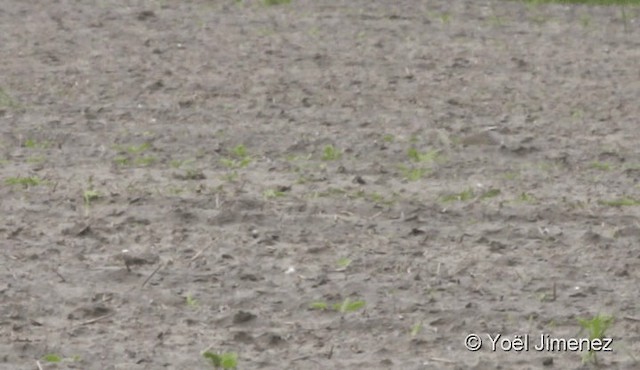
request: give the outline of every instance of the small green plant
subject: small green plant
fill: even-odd
[[[252,159],[248,153],[247,148],[241,144],[234,147],[231,151],[231,158],[225,158],[221,159],[221,163],[226,167],[232,169],[236,169],[243,168],[247,166],[251,163]]]
[[[327,310],[329,307],[327,303],[322,301],[315,301],[310,304],[310,308],[316,310]]]
[[[443,196],[441,199],[442,202],[452,202],[457,201],[462,202],[470,200],[475,196],[473,189],[469,188],[459,193],[454,193]]]
[[[613,207],[634,206],[640,205],[640,201],[629,197],[624,197],[620,198],[611,200],[602,200],[598,202],[601,203],[599,204]]]
[[[581,328],[580,334],[585,331],[588,333],[590,340],[600,339],[601,340],[605,338],[606,332],[613,323],[614,321],[614,317],[607,315],[599,314],[590,319],[585,319],[577,318]],[[598,352],[590,350],[583,358],[583,362],[591,362],[595,364],[598,364],[596,353]]]
[[[440,151],[436,149],[426,152],[422,153],[418,151],[414,146],[408,149],[407,154],[410,160],[419,163],[427,163],[432,162],[438,159]]]
[[[542,4],[550,3],[567,4],[577,4],[600,5],[640,5],[640,0],[523,0],[528,3],[536,6]]]
[[[52,363],[60,363],[63,359],[62,357],[56,354],[45,354],[42,359],[47,362]]]
[[[611,165],[607,163],[599,162],[593,162],[590,164],[590,168],[591,168],[603,171],[607,171],[611,170]]]
[[[263,0],[265,5],[269,6],[280,5],[290,4],[291,2],[291,0]]]
[[[418,322],[411,328],[410,335],[413,337],[417,336],[422,330],[423,329],[423,325],[422,322]]]
[[[133,145],[126,148],[126,150],[128,153],[133,155],[140,154],[146,151],[151,147],[151,143],[142,143],[144,144],[137,145]]]
[[[353,301],[348,298],[346,298],[343,302],[334,304],[333,309],[343,314],[345,313],[354,312],[364,307],[365,306],[365,302],[361,300],[357,300]]]
[[[382,141],[385,142],[390,143],[395,141],[395,137],[393,135],[389,134],[386,134],[382,137]]]
[[[351,259],[344,257],[342,258],[341,258],[337,261],[337,265],[339,269],[345,269],[349,267],[351,265],[352,261]]]
[[[346,298],[344,301],[340,302],[330,305],[323,301],[315,301],[311,303],[309,307],[314,310],[320,310],[325,311],[331,309],[342,314],[353,312],[359,310],[365,306],[366,302],[362,300],[351,300],[350,298]]]
[[[38,186],[44,184],[43,180],[36,176],[32,176],[28,177],[10,177],[5,180],[6,185],[19,185],[25,187],[25,188],[33,186]]]
[[[408,167],[400,164],[399,168],[404,178],[410,181],[415,181],[419,180],[425,176],[429,171],[427,169],[418,167]]]
[[[114,149],[118,151],[119,155],[114,158],[114,163],[119,166],[123,167],[132,165],[143,166],[149,166],[156,162],[156,157],[148,155],[143,157],[142,154],[151,148],[151,144],[147,142],[141,144],[137,145],[131,145],[126,147],[121,145],[114,146]]]
[[[211,365],[215,368],[228,369],[237,369],[238,359],[237,353],[233,352],[221,353],[215,353],[207,351],[201,355],[208,360]]]
[[[274,189],[268,189],[263,192],[263,197],[266,199],[271,199],[285,196],[286,194],[285,192]]]
[[[119,157],[114,158],[114,163],[117,165],[122,167],[127,166],[129,165],[130,161],[127,157],[121,156],[117,156]]]
[[[535,201],[535,197],[532,195],[525,192],[523,192],[513,201],[517,202],[526,203],[534,203]]]
[[[186,295],[185,302],[186,300],[186,305],[192,308],[196,307],[199,305],[198,301],[194,298],[193,297],[191,293],[189,293]]]
[[[32,139],[27,139],[22,143],[23,147],[31,149],[45,149],[50,148],[53,144],[52,142],[48,141],[39,141]]]
[[[501,193],[500,189],[498,189],[492,188],[482,193],[479,198],[481,200],[496,197],[501,194]]]
[[[98,191],[91,189],[89,189],[84,191],[83,195],[83,199],[86,206],[90,206],[93,201],[99,199],[101,195]]]
[[[329,161],[337,160],[341,158],[342,154],[339,149],[336,148],[332,145],[328,145],[324,147],[323,151],[322,160]]]

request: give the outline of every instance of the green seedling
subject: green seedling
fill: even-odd
[[[130,154],[134,155],[143,153],[151,147],[151,143],[142,143],[144,144],[137,145],[133,145],[126,148],[126,151]]]
[[[38,186],[43,184],[44,182],[43,180],[36,176],[32,176],[30,177],[11,177],[6,179],[5,182],[8,185],[20,185],[26,188],[32,186]]]
[[[489,189],[480,195],[479,199],[481,200],[495,197],[501,194],[501,191],[498,189]]]
[[[532,195],[525,192],[523,192],[514,200],[517,202],[527,203],[531,203],[535,202],[535,198]]]
[[[271,199],[285,196],[286,193],[285,192],[274,189],[268,189],[264,191],[263,196],[266,199]]]
[[[240,158],[244,158],[248,157],[248,153],[246,148],[244,145],[240,144],[241,145],[238,145],[232,149],[232,153],[237,157]]]
[[[225,353],[214,353],[207,351],[201,355],[208,360],[211,365],[215,368],[228,369],[237,369],[238,359],[237,353],[233,352]]]
[[[83,194],[83,198],[84,202],[87,207],[91,205],[92,202],[100,198],[100,196],[101,196],[99,192],[91,189],[87,190],[85,190]]]
[[[188,293],[186,296],[185,301],[186,301],[186,305],[193,308],[198,306],[199,304],[197,300],[190,294],[192,293]]]
[[[470,188],[468,189],[463,191],[459,193],[455,193],[446,195],[442,197],[441,196],[441,201],[444,202],[452,202],[457,201],[462,202],[470,200],[475,196],[473,191],[474,190]]]
[[[348,298],[347,298],[341,303],[337,303],[333,305],[333,309],[343,314],[345,313],[354,312],[364,307],[365,306],[365,302],[360,300],[353,301]]]
[[[603,171],[608,171],[612,168],[610,164],[601,162],[593,162],[590,164],[590,168],[591,168]]]
[[[337,265],[339,269],[345,269],[349,267],[351,265],[352,261],[351,259],[344,257],[345,258],[341,258],[337,261]]]
[[[47,362],[52,363],[59,363],[62,361],[62,357],[56,354],[45,354],[42,359]]]
[[[586,331],[589,335],[589,339],[593,341],[597,339],[602,340],[605,338],[606,332],[613,323],[614,321],[614,317],[607,315],[599,314],[590,319],[582,319],[578,318],[578,321],[581,327],[580,333]],[[583,357],[583,362],[591,362],[597,365],[598,361],[597,360],[596,351],[590,351]]]
[[[264,0],[264,4],[268,6],[281,5],[290,4],[291,2],[291,0]]]
[[[423,153],[419,152],[416,148],[412,147],[408,149],[407,154],[410,160],[419,163],[429,163],[434,161],[438,159],[440,151],[436,149]]]
[[[114,162],[116,165],[124,167],[129,165],[130,161],[127,157],[119,156],[115,158],[114,157]]]
[[[252,160],[248,153],[247,149],[244,145],[240,144],[235,147],[231,151],[233,158],[225,158],[221,159],[221,163],[226,167],[232,169],[236,169],[243,168],[249,165]]]
[[[395,141],[395,137],[394,136],[390,134],[387,134],[382,137],[382,141],[385,142],[390,143]]]
[[[410,335],[413,337],[417,336],[422,330],[423,329],[423,325],[422,322],[418,322],[420,323],[417,323],[411,328]]]
[[[50,146],[50,142],[39,142],[35,140],[31,139],[28,139],[24,141],[23,145],[25,148],[34,149],[44,149]]]
[[[366,305],[365,301],[359,300],[354,301],[348,298],[347,298],[342,302],[337,303],[330,305],[323,301],[315,301],[311,303],[309,307],[314,310],[321,310],[323,311],[331,309],[342,314],[354,312],[362,308]]]
[[[415,181],[419,180],[425,176],[429,171],[427,169],[416,167],[407,167],[403,165],[400,165],[399,168],[404,178],[410,181]]]
[[[317,302],[313,302],[310,304],[310,308],[314,310],[327,310],[329,307],[327,303],[325,302],[319,301],[315,301]]]
[[[332,145],[327,145],[323,150],[322,160],[329,161],[337,160],[341,158],[342,154],[339,149],[336,148]]]
[[[601,203],[599,204],[613,207],[634,206],[640,205],[640,201],[632,198],[626,197],[622,197],[624,198],[620,198],[611,200],[602,200],[598,202]]]
[[[185,160],[174,160],[170,161],[170,166],[177,169],[184,168],[188,168],[192,166],[196,161],[193,159],[189,159]]]
[[[640,0],[523,0],[530,4],[536,5],[549,3],[566,4],[577,4],[600,5],[640,5]]]

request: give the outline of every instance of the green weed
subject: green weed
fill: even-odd
[[[35,140],[31,139],[28,139],[23,142],[23,146],[26,148],[33,149],[45,149],[50,147],[51,146],[51,142],[45,141],[39,142]]]
[[[620,198],[611,200],[603,200],[599,201],[599,204],[607,206],[615,207],[632,206],[640,205],[640,201],[629,197],[624,197]]]
[[[387,134],[382,137],[382,141],[385,142],[390,143],[395,141],[395,137],[394,136],[390,134]]]
[[[457,201],[461,202],[471,200],[475,195],[473,189],[470,188],[458,193],[454,193],[446,195],[440,198],[441,202],[452,202]]]
[[[221,159],[221,163],[226,167],[232,169],[237,169],[247,167],[251,163],[252,159],[248,153],[247,148],[241,144],[234,147],[231,151],[231,157]]]
[[[429,163],[434,161],[439,158],[440,151],[436,149],[426,152],[422,153],[418,151],[414,146],[408,149],[407,154],[410,160],[419,163]]]
[[[358,311],[366,305],[366,302],[362,300],[352,300],[347,297],[344,301],[340,302],[330,305],[323,301],[315,301],[310,304],[310,308],[316,310],[327,310],[331,309],[342,314]]]
[[[62,361],[63,359],[62,357],[56,354],[45,354],[42,359],[47,362],[52,363],[58,363]]]
[[[28,177],[10,177],[4,180],[7,185],[18,185],[22,186],[26,188],[32,186],[38,186],[43,184],[44,182],[43,180],[36,176],[32,176]]]
[[[581,327],[580,333],[587,331],[590,340],[601,340],[605,338],[606,332],[613,323],[614,319],[612,316],[599,314],[590,319],[582,319],[578,318],[578,321]],[[596,351],[590,350],[583,358],[583,362],[590,362],[597,364],[597,360]]]
[[[263,0],[265,5],[269,6],[280,5],[290,4],[291,2],[291,0]]]
[[[489,189],[481,194],[479,198],[480,200],[492,198],[496,197],[501,194],[501,190],[499,189],[491,188],[493,189]]]
[[[339,269],[345,269],[349,267],[351,265],[352,261],[351,259],[344,257],[342,258],[341,258],[337,261],[337,265]]]
[[[83,195],[83,199],[86,206],[90,206],[91,203],[96,200],[100,198],[101,196],[99,192],[92,189],[89,189],[84,191]]]
[[[329,307],[327,303],[325,302],[319,301],[315,301],[317,302],[313,302],[310,304],[310,308],[316,310],[327,310]]]
[[[400,164],[399,168],[404,178],[410,181],[415,181],[419,180],[425,176],[429,171],[428,169],[417,167],[408,167]]]
[[[216,368],[227,369],[236,369],[238,364],[238,357],[236,352],[220,353],[220,354],[207,351],[201,355],[206,359],[207,359],[212,366]]]
[[[595,169],[604,171],[608,171],[611,170],[612,166],[610,164],[601,162],[592,162],[589,167]]]
[[[534,203],[535,201],[535,197],[525,192],[523,192],[513,201],[517,202],[528,203]]]
[[[266,199],[271,199],[285,196],[286,194],[285,192],[274,189],[268,189],[263,192],[263,197]]]
[[[360,300],[353,301],[348,298],[346,298],[343,302],[334,304],[333,309],[343,314],[345,313],[354,312],[364,307],[366,303],[364,301]]]
[[[332,145],[328,145],[323,149],[322,160],[329,161],[337,160],[341,158],[342,154],[339,149],[336,148]]]
[[[130,162],[129,158],[123,156],[119,156],[115,158],[114,157],[114,162],[116,165],[124,167],[124,166],[128,166]]]
[[[198,299],[193,298],[192,294],[190,293],[189,292],[186,296],[185,301],[187,306],[193,308],[198,306],[199,304],[197,300]]]
[[[528,3],[537,5],[542,4],[552,3],[563,4],[575,4],[598,5],[640,5],[640,0],[523,0]]]
[[[417,336],[422,330],[423,329],[423,325],[422,322],[418,322],[420,323],[417,323],[411,328],[410,335],[413,337]]]

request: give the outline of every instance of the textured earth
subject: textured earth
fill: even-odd
[[[606,369],[640,369],[640,153],[636,145],[640,142],[640,12],[638,8],[532,5],[509,1],[432,1],[298,0],[272,7],[256,1],[169,1],[7,0],[0,9],[0,369],[213,369],[202,353],[237,353],[238,369],[589,369],[593,360]],[[613,340],[613,352],[537,351],[491,350],[487,333],[509,339],[530,334],[533,346],[541,333],[563,339],[590,337],[577,320],[609,316],[615,319],[604,335]],[[482,350],[466,350],[465,336],[474,333],[485,341]]]

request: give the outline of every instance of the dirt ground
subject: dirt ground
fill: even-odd
[[[244,1],[58,1],[12,0],[0,7],[0,241],[0,369],[208,369],[202,352],[237,353],[239,369],[488,369],[591,368],[585,352],[532,350],[539,334],[566,339],[588,337],[577,320],[605,313],[616,319],[605,335],[613,339],[613,351],[596,355],[601,369],[640,369],[640,187],[640,129],[640,13],[637,9],[573,6],[532,6],[506,1],[302,1],[274,6]],[[491,350],[487,334],[532,336],[530,351]],[[465,349],[465,336],[478,333],[485,344],[477,353]]]

